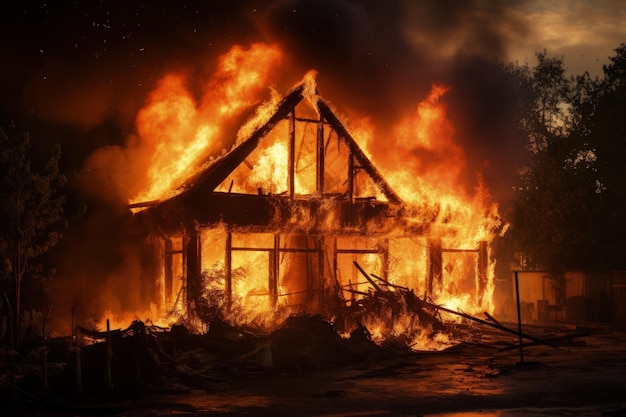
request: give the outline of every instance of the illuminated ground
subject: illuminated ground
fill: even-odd
[[[607,329],[599,329],[592,335],[575,339],[586,346],[549,347],[531,347],[524,350],[524,365],[519,365],[519,351],[499,352],[495,349],[477,345],[461,344],[444,352],[424,353],[356,366],[289,375],[246,372],[217,378],[210,389],[188,389],[180,386],[181,392],[118,402],[104,401],[45,411],[14,409],[14,415],[67,416],[107,415],[132,417],[155,416],[328,416],[427,416],[431,415],[458,416],[626,416],[626,333]]]

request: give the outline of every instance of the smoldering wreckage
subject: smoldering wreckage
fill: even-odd
[[[73,336],[25,342],[26,353],[3,352],[0,386],[6,398],[60,405],[75,404],[88,398],[125,398],[136,394],[208,389],[231,378],[249,378],[269,374],[296,374],[392,359],[402,361],[426,350],[445,351],[463,345],[498,352],[532,346],[583,346],[590,329],[556,327],[535,336],[510,323],[505,325],[492,316],[493,272],[489,243],[502,226],[491,213],[480,222],[483,228],[469,238],[460,235],[467,225],[456,225],[436,208],[406,204],[383,177],[312,84],[304,80],[245,126],[244,133],[231,150],[216,159],[210,158],[174,192],[163,198],[129,204],[144,233],[142,295],[151,299],[160,310],[178,319],[175,324],[135,320],[125,329],[112,329],[108,320],[99,328],[77,325]],[[487,377],[496,377],[501,370],[495,367],[484,370]],[[456,297],[465,302],[448,304]]]

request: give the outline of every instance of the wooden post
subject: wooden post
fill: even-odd
[[[358,269],[361,273],[373,287],[376,291],[381,291],[381,289],[371,278],[356,261],[353,261],[354,266]]]
[[[319,281],[315,284],[319,289],[318,301],[320,308],[325,309],[325,284],[324,257],[324,253],[325,241],[323,236],[319,236],[317,242],[318,247],[319,251],[317,252],[318,260],[318,273],[316,277]]]
[[[276,306],[278,299],[278,288],[279,266],[279,252],[280,238],[278,233],[274,233],[274,246],[273,250],[269,252],[270,259],[269,260],[270,267],[269,280],[268,291],[269,289],[270,304],[272,307]]]
[[[295,106],[289,114],[289,142],[288,165],[288,183],[289,197],[293,199],[295,191]]]
[[[384,239],[382,243],[382,275],[385,277],[389,277],[390,258],[389,255],[389,241],[388,239]]]
[[[201,270],[201,254],[200,233],[194,228],[191,229],[188,243],[186,249],[186,272],[187,304],[187,311],[191,302],[199,300],[202,293]]]
[[[337,237],[333,235],[333,252],[332,277],[333,281],[336,285],[341,286],[341,284],[339,280],[338,271],[338,252]]]
[[[164,265],[165,269],[164,274],[165,294],[165,298],[166,306],[172,298],[173,286],[173,273],[172,266],[173,268],[172,252],[173,248],[172,241],[167,236],[165,239],[165,254]]]
[[[355,172],[354,163],[354,155],[350,150],[348,157],[348,169],[347,176],[348,174],[347,181],[348,193],[347,198],[348,196],[348,201],[352,202],[354,195],[354,182],[355,184],[354,177]]]
[[[324,135],[324,121],[323,116],[320,116],[320,120],[317,126],[317,193],[322,197],[324,193],[324,170],[325,158]]]
[[[478,264],[478,279],[477,292],[476,296],[478,305],[482,306],[483,303],[484,293],[487,283],[488,277],[488,267],[489,263],[488,254],[488,243],[485,241],[479,241]]]
[[[443,275],[443,258],[441,242],[440,240],[428,240],[428,266],[427,287],[426,291],[429,296],[432,296],[435,289],[435,283],[440,284],[442,283]]]
[[[231,307],[232,301],[232,232],[228,229],[227,229],[225,249],[225,266],[224,264],[225,272],[225,292],[227,303],[227,309],[229,312]]]
[[[524,363],[523,351],[522,330],[521,314],[520,305],[519,287],[518,276],[518,271],[514,271],[515,281],[516,298],[517,304],[517,311],[518,325],[519,341],[520,363]]]

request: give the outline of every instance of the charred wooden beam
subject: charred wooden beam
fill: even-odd
[[[320,120],[317,126],[317,173],[316,190],[319,196],[323,196],[324,192],[324,159],[325,155],[324,140],[324,120],[323,116],[320,116]]]
[[[478,280],[477,299],[478,305],[483,305],[484,292],[487,286],[488,280],[488,270],[489,266],[488,251],[488,245],[486,241],[479,242],[478,265]]]
[[[545,343],[546,342],[552,343],[556,345],[571,344],[573,339],[588,336],[592,332],[586,331],[567,335],[556,336],[543,339]],[[498,348],[498,351],[508,351],[512,350],[519,349],[519,345],[512,345]],[[532,342],[527,342],[522,344],[523,347],[529,347],[541,345],[544,343]],[[562,343],[567,342],[569,343]]]
[[[353,261],[354,266],[355,266],[368,281],[374,288],[377,291],[382,291],[381,289],[372,279],[363,269],[356,261]]]
[[[225,267],[225,292],[227,303],[227,308],[229,311],[231,306],[232,300],[232,234],[231,230],[227,230],[226,236],[225,249]]]
[[[194,227],[189,232],[188,242],[186,246],[186,271],[187,303],[199,300],[202,294],[201,283],[202,276],[201,273],[201,254],[200,235]]]
[[[496,324],[501,325],[501,323],[487,312],[482,313],[485,315],[488,320]]]
[[[492,327],[496,328],[503,331],[514,334],[519,336],[533,341],[537,343],[549,346],[554,348],[558,347],[553,343],[547,340],[538,338],[495,323],[490,322],[470,315],[462,312],[452,310],[438,305],[432,304],[436,309],[452,314]]]
[[[443,266],[442,245],[440,240],[429,240],[427,249],[428,259],[427,291],[428,296],[432,296],[436,284],[441,284],[443,277]]]
[[[280,246],[280,236],[277,232],[274,235],[274,249],[268,253],[270,257],[269,262],[270,267],[269,282],[268,289],[269,287],[270,305],[276,307],[278,291],[279,267],[280,261],[278,249]]]
[[[379,276],[374,274],[370,274],[374,277],[380,281],[386,286],[392,288],[400,289],[401,290],[407,291],[410,289],[407,287],[402,286],[395,284],[394,284]]]
[[[379,187],[387,199],[394,204],[402,204],[402,200],[385,180],[361,149],[353,138],[348,132],[324,101],[318,98],[317,102],[317,106],[320,113],[328,122],[338,134],[340,138],[344,141],[359,164]]]
[[[353,294],[361,295],[365,296],[369,296],[371,294],[364,292],[360,291],[348,288],[343,290]]]
[[[348,196],[347,194],[348,201],[352,202],[354,195],[354,182],[355,184],[354,178],[355,172],[354,161],[354,157],[352,152],[350,150],[348,157],[348,169],[347,176],[348,174],[347,180]]]
[[[288,166],[288,182],[289,196],[293,199],[295,191],[295,118],[295,109],[290,112],[289,117],[289,143]]]

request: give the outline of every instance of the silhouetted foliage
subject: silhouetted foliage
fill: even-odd
[[[2,263],[0,270],[0,295],[3,299],[2,314],[8,314],[11,330],[11,344],[19,343],[21,331],[21,305],[22,291],[26,283],[53,272],[45,269],[38,259],[56,245],[61,237],[58,227],[62,221],[64,196],[59,193],[66,181],[65,176],[59,172],[60,147],[56,146],[50,159],[39,169],[34,169],[31,165],[31,151],[29,132],[19,130],[12,125],[5,130],[0,128],[0,179],[1,183],[0,202],[0,259]]]
[[[519,183],[516,187],[516,201],[509,238],[515,242],[523,267],[546,270],[557,273],[569,268],[586,268],[616,269],[625,267],[626,197],[626,121],[623,110],[626,104],[626,47],[621,45],[605,67],[603,79],[592,79],[588,73],[566,78],[563,60],[559,58],[548,58],[545,51],[537,54],[538,64],[535,68],[511,66],[507,69],[518,85],[519,126],[528,138],[527,163],[519,169]]]

